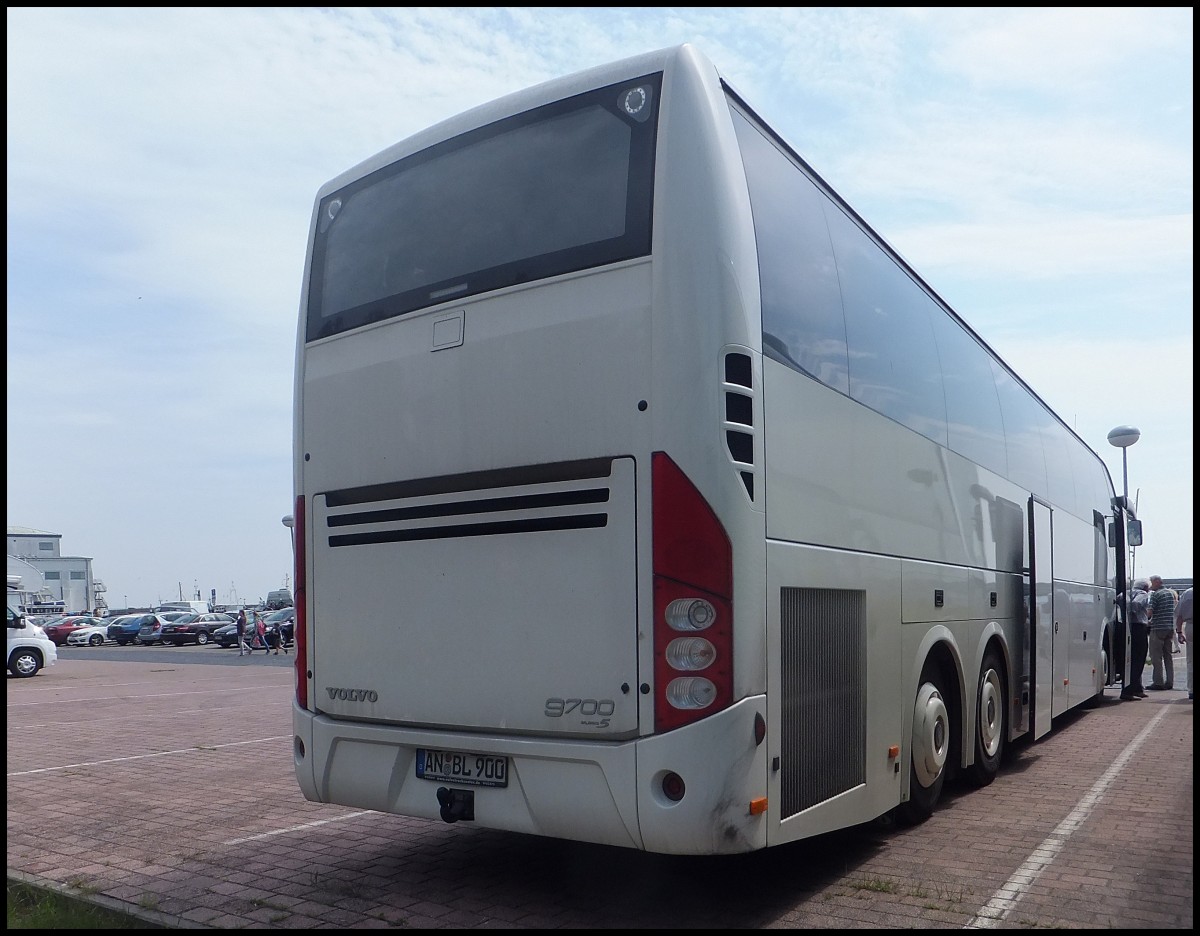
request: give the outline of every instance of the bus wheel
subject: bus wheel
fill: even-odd
[[[991,783],[998,773],[1004,747],[1006,728],[1006,708],[1002,662],[996,649],[987,650],[981,666],[976,697],[976,721],[974,735],[974,761],[969,772],[970,779],[977,786],[985,786]]]
[[[934,662],[929,660],[923,669],[914,707],[911,746],[910,786],[909,799],[897,807],[897,818],[905,824],[914,825],[929,818],[940,797],[945,778],[951,735],[951,723],[939,672]]]

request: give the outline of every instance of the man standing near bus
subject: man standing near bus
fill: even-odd
[[[1150,578],[1151,591],[1150,602],[1151,618],[1150,622],[1149,645],[1150,656],[1153,670],[1153,682],[1149,688],[1155,690],[1173,690],[1173,659],[1172,655],[1174,632],[1174,614],[1177,603],[1175,593],[1165,586],[1161,577],[1153,574]]]
[[[1188,698],[1193,700],[1193,656],[1192,652],[1193,636],[1193,588],[1189,587],[1184,591],[1176,605],[1174,617],[1177,641],[1186,649],[1186,663]]]
[[[1119,696],[1126,701],[1144,698],[1146,694],[1142,682],[1142,678],[1148,651],[1148,627],[1150,619],[1149,598],[1149,582],[1144,579],[1139,579],[1134,582],[1128,600],[1128,607],[1130,643],[1130,680]],[[1124,595],[1119,595],[1117,601],[1119,606],[1123,605]]]

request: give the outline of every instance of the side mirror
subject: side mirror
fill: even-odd
[[[1142,521],[1135,519],[1131,519],[1127,521],[1127,537],[1128,545],[1134,547],[1143,545]]]

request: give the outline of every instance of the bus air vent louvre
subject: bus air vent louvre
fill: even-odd
[[[786,818],[865,783],[866,729],[865,706],[865,592],[856,590],[819,589],[783,587],[780,596],[782,694],[781,717],[781,818]]]
[[[752,502],[755,498],[754,441],[754,394],[752,360],[748,354],[737,350],[725,353],[723,371],[724,415],[723,426],[728,453]]]
[[[389,483],[329,492],[325,494],[327,506],[338,510],[327,517],[327,528],[346,532],[331,533],[328,540],[330,548],[441,539],[602,528],[608,526],[609,480],[612,470],[611,457]]]

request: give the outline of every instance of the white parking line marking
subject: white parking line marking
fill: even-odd
[[[992,928],[1004,921],[1043,872],[1066,845],[1070,837],[1088,818],[1116,777],[1147,739],[1168,711],[1165,706],[1134,739],[1084,796],[1066,818],[1036,847],[1031,855],[993,896],[990,900],[964,928]]]
[[[7,705],[9,709],[27,706],[38,706],[58,704],[76,704],[90,702],[103,702],[111,704],[164,697],[168,698],[191,694],[210,694],[215,691],[224,693],[260,690],[278,691],[279,686],[271,686],[257,686],[177,691],[173,692],[145,694],[133,696],[58,699],[15,703],[10,701]]]
[[[10,778],[85,767],[99,766],[108,764],[180,754],[191,754],[201,750],[209,751],[218,749],[288,739],[291,735],[284,735],[224,744],[197,746],[189,748],[87,762],[8,773],[6,776]]]
[[[337,817],[312,822],[246,837],[231,840],[221,843],[227,846],[240,844],[288,833],[312,828],[364,815],[371,814],[371,810],[364,810]]]

